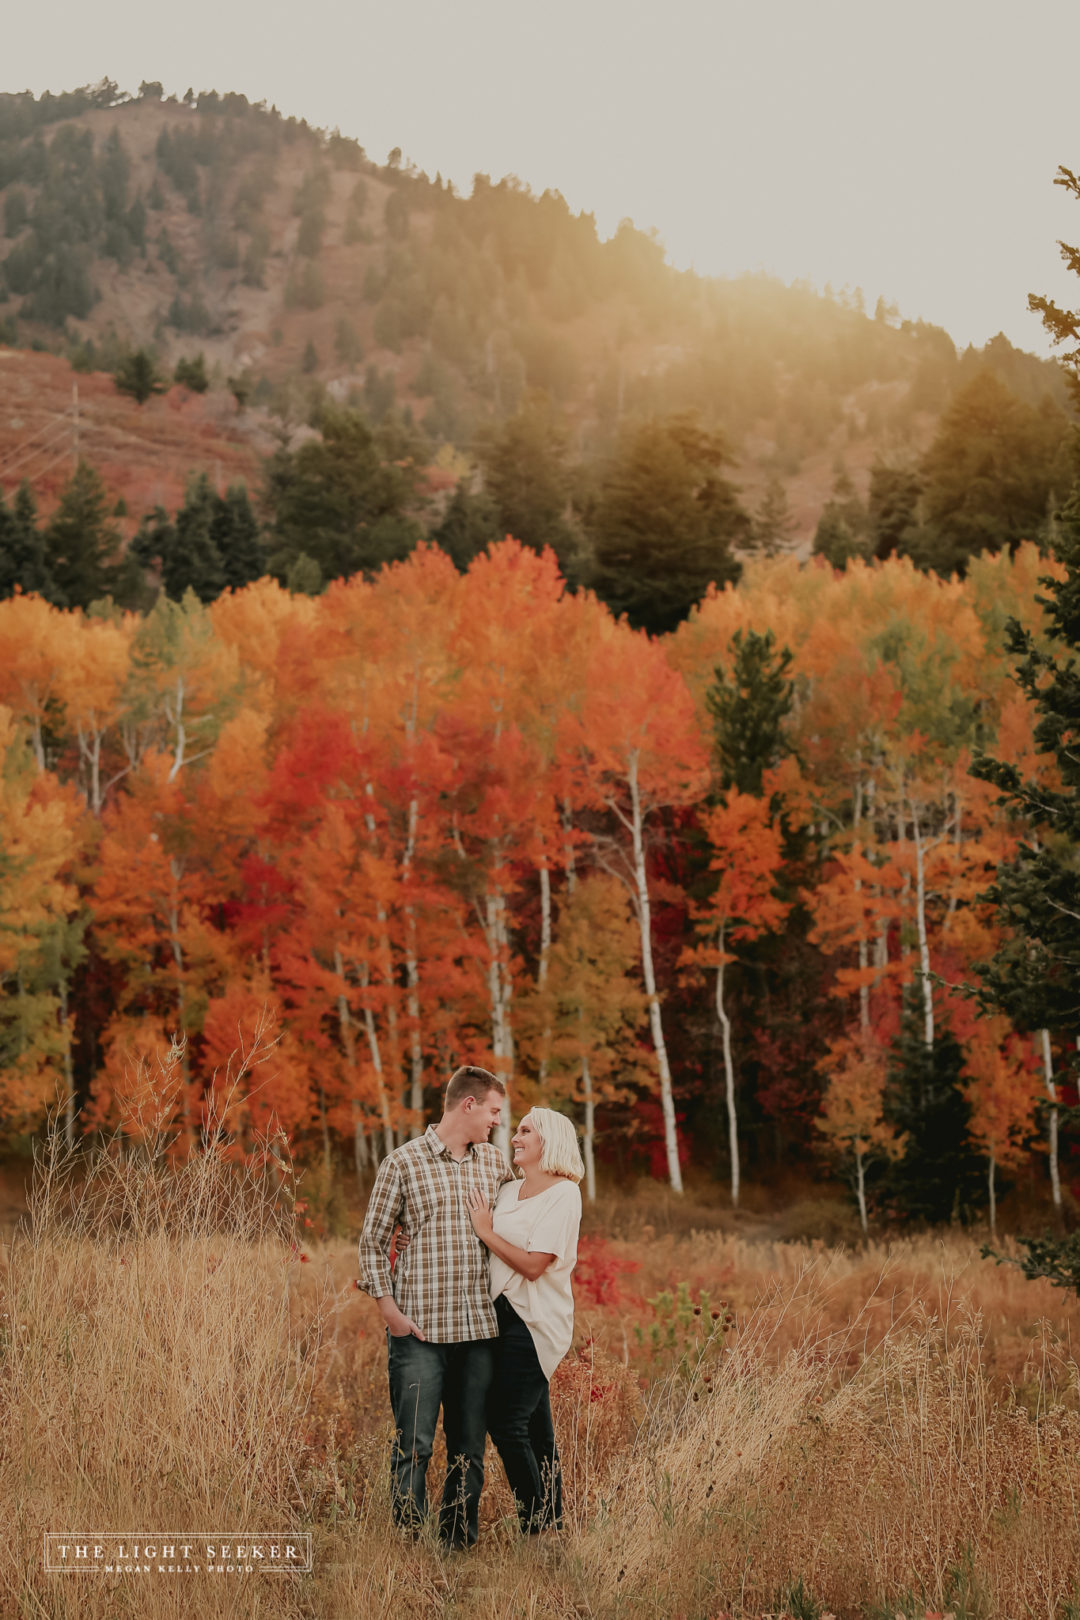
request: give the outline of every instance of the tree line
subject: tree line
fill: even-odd
[[[542,1097],[580,1119],[593,1183],[599,1163],[642,1164],[679,1186],[691,1160],[727,1180],[737,1202],[744,1179],[804,1160],[807,1142],[850,1183],[864,1220],[969,1218],[998,1201],[1004,1178],[1033,1175],[1060,1190],[1072,1172],[1044,1111],[1074,1099],[1072,1014],[1015,1003],[984,1019],[964,987],[993,986],[992,962],[1016,945],[1017,925],[988,892],[1028,835],[1028,812],[970,767],[984,755],[1058,793],[1070,788],[1002,649],[1002,625],[1012,617],[1043,653],[1055,632],[1037,583],[1075,575],[1031,546],[974,557],[966,579],[945,581],[902,558],[833,568],[759,559],[663,638],[636,631],[587,591],[568,592],[553,553],[501,540],[459,570],[433,545],[309,597],[264,578],[204,602],[161,596],[148,613],[65,610],[22,593],[0,604],[5,850],[0,870],[0,1110],[9,1142],[60,1100],[71,1133],[117,1127],[137,1135],[162,1105],[186,1141],[215,1099],[242,1142],[274,1117],[303,1153],[363,1169],[427,1120],[446,1072],[469,1058],[504,1075],[515,1111]],[[232,1088],[229,1058],[258,1028],[276,1039],[249,1085]],[[183,1040],[182,1086],[162,1102],[151,1066],[175,1036]]]

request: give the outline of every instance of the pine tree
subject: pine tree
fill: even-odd
[[[212,489],[205,472],[189,481],[183,505],[177,513],[175,521],[176,543],[172,567],[163,582],[170,597],[179,601],[190,588],[203,603],[215,600],[226,584],[225,570],[213,531],[219,498]]]
[[[964,1218],[982,1202],[982,1172],[969,1138],[971,1111],[966,1094],[965,1053],[951,1030],[938,1019],[933,1046],[926,1045],[920,992],[906,995],[900,1034],[894,1043],[887,1087],[886,1118],[905,1138],[905,1153],[891,1166],[886,1183],[895,1203],[897,1213],[909,1219],[935,1224]]]
[[[52,600],[56,590],[47,562],[43,535],[38,529],[36,507],[30,486],[25,483],[19,489],[10,508],[0,492],[0,598],[12,596],[17,589],[25,593],[36,593]]]
[[[215,495],[209,533],[220,558],[226,588],[239,589],[265,574],[266,562],[259,523],[244,484],[231,485],[224,496]]]
[[[147,350],[140,348],[127,356],[122,360],[113,374],[115,384],[118,390],[133,397],[140,406],[153,395],[163,393],[168,385],[159,373],[153,355]]]
[[[981,754],[972,765],[973,774],[999,787],[1002,803],[1027,825],[1027,837],[1012,860],[1002,864],[986,897],[995,905],[1004,940],[993,958],[980,966],[980,1000],[988,1010],[1003,1009],[1016,1029],[1039,1037],[1048,1052],[1055,1042],[1074,1052],[1080,1044],[1080,1006],[1075,991],[1080,958],[1080,875],[1074,854],[1080,839],[1080,767],[1073,744],[1080,722],[1080,497],[1077,491],[1059,516],[1055,551],[1063,573],[1041,578],[1047,594],[1039,598],[1047,614],[1045,640],[1010,618],[1005,643],[1015,662],[1014,678],[1036,712],[1034,747],[1052,769],[1026,778],[1016,765]],[[1080,1290],[1080,1250],[1074,1245],[1058,1249],[1050,1239],[1029,1241],[1024,1271]],[[1054,1130],[1059,1119],[1050,1065],[1046,1078]]]
[[[53,599],[59,606],[85,608],[108,593],[114,580],[119,549],[119,534],[109,522],[109,504],[102,478],[86,461],[80,461],[64,490],[58,507],[50,519],[44,531],[45,563],[52,581]]]
[[[494,506],[488,495],[471,493],[464,480],[458,486],[446,509],[442,522],[432,533],[431,538],[451,559],[459,570],[464,572],[472,561],[492,543],[502,538]]]
[[[737,630],[732,637],[732,669],[730,675],[719,665],[715,671],[715,680],[705,698],[712,719],[721,787],[757,796],[761,795],[764,770],[779,763],[791,747],[785,736],[785,723],[793,708],[793,683],[789,675],[793,655],[787,647],[778,649],[773,631]]]
[[[712,585],[736,581],[741,571],[732,548],[747,541],[752,524],[723,470],[732,457],[721,435],[702,429],[691,414],[647,422],[625,438],[605,472],[589,524],[596,562],[590,584],[616,615],[626,614],[632,626],[658,635],[675,628]]]
[[[754,516],[750,539],[754,549],[766,556],[773,556],[789,548],[794,536],[794,518],[783,482],[774,475],[768,479],[762,500]]]

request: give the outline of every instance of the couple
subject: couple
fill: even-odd
[[[560,1113],[537,1107],[524,1116],[512,1141],[515,1175],[489,1138],[501,1115],[506,1087],[486,1069],[466,1065],[448,1081],[441,1121],[382,1160],[370,1198],[359,1243],[360,1287],[376,1299],[387,1328],[390,1398],[396,1433],[392,1451],[391,1482],[395,1522],[417,1530],[426,1514],[426,1475],[441,1406],[447,1453],[447,1472],[439,1521],[439,1538],[451,1548],[475,1545],[488,1430],[502,1458],[524,1534],[561,1526],[561,1479],[549,1399],[549,1379],[572,1342],[573,1320],[571,1273],[576,1262],[583,1168],[573,1124]],[[390,1249],[399,1226],[398,1258],[392,1270]]]

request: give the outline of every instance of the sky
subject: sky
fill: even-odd
[[[167,91],[234,90],[357,138],[378,162],[396,145],[418,166],[469,191],[473,173],[514,174],[537,190],[559,189],[573,209],[592,212],[606,237],[624,216],[658,232],[673,264],[720,276],[762,270],[789,281],[863,289],[870,310],[880,294],[905,316],[942,324],[959,344],[981,344],[1000,331],[1021,348],[1050,352],[1039,321],[1026,310],[1029,291],[1080,304],[1080,285],[1062,267],[1056,240],[1080,240],[1080,205],[1052,183],[1059,164],[1080,170],[1080,120],[1074,110],[1073,79],[1080,46],[1080,5],[1071,0],[909,0],[902,6],[867,0],[667,0],[664,6],[615,0],[311,0],[194,0],[148,7],[144,0],[36,0],[6,32],[0,90],[59,90],[109,77],[133,92],[141,79],[160,80]]]

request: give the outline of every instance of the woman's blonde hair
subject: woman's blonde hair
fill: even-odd
[[[542,1151],[539,1167],[541,1171],[565,1177],[579,1184],[584,1175],[584,1166],[579,1149],[576,1129],[569,1118],[553,1109],[534,1106],[529,1111],[529,1117],[541,1137]]]

